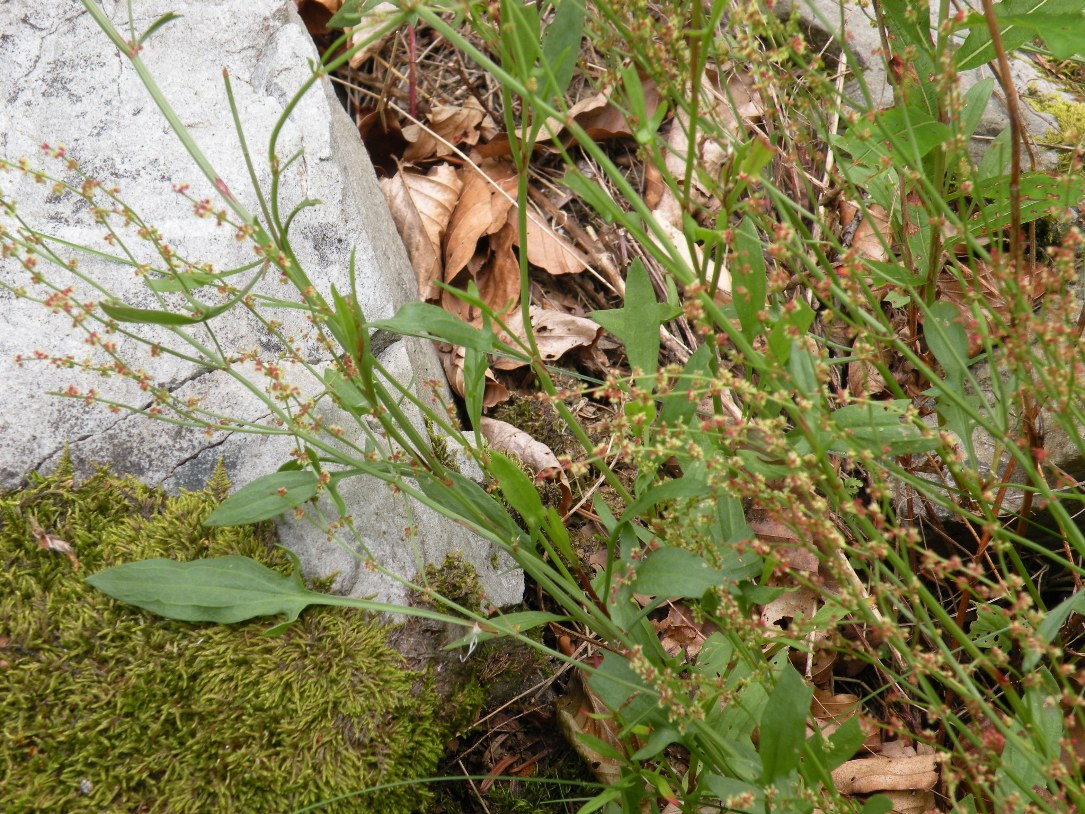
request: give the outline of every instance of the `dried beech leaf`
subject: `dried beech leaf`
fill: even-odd
[[[866,794],[885,791],[931,790],[939,780],[936,755],[921,755],[911,757],[887,758],[879,756],[848,761],[831,773],[836,790],[843,794]]]
[[[568,742],[587,763],[598,780],[605,785],[616,785],[621,779],[621,764],[612,758],[601,755],[586,744],[577,734],[583,733],[607,743],[620,753],[623,749],[614,728],[611,714],[582,679],[579,671],[574,671],[564,696],[559,697],[555,702],[559,725]]]
[[[329,33],[327,23],[342,4],[342,0],[295,0],[295,5],[299,15],[303,21],[309,34],[313,36],[321,36]]]
[[[513,248],[515,242],[516,228],[507,223],[502,229],[489,238],[490,250],[488,261],[474,276],[482,299],[495,312],[502,313],[518,305],[520,294],[520,265]]]
[[[517,181],[515,169],[510,161],[486,160],[479,165],[480,172],[469,166],[460,171],[463,184],[461,195],[448,226],[444,247],[445,259],[444,281],[449,283],[464,269],[475,254],[478,242],[482,237],[496,233],[505,225],[509,211],[513,204],[512,200],[500,191],[514,195]]]
[[[632,129],[624,113],[612,104],[586,107],[574,115],[577,122],[591,138],[598,141],[613,138],[629,137],[633,135]],[[661,97],[655,80],[646,79],[642,83],[646,112],[650,118],[657,112]]]
[[[816,573],[820,564],[816,553],[801,544],[795,532],[783,523],[770,518],[761,518],[750,521],[750,527],[760,540],[771,545],[775,556],[783,564],[793,569]]]
[[[571,350],[591,347],[602,334],[602,328],[594,321],[562,312],[531,306],[530,317],[541,359],[545,362],[555,361]],[[522,318],[522,311],[516,310],[508,315],[505,320],[510,332],[521,340],[526,338]],[[493,366],[500,370],[511,370],[526,364],[518,360],[501,358],[495,361]]]
[[[473,146],[478,143],[484,121],[487,115],[477,100],[470,96],[464,106],[441,105],[436,107],[428,114],[426,127],[414,123],[403,128],[403,136],[409,143],[403,157],[405,161],[414,162],[452,154],[454,146]]]
[[[545,223],[539,214],[531,212],[527,221],[527,249],[529,262],[555,276],[583,271],[587,266],[587,262],[565,237],[561,236]],[[508,214],[509,224],[513,226],[516,239],[516,246],[520,245],[518,229],[518,218],[516,209],[511,209]]]
[[[882,793],[892,802],[892,814],[923,814],[939,810],[934,793],[930,791],[896,791],[890,790]]]
[[[393,177],[381,180],[381,187],[390,208],[399,233],[405,244],[418,281],[420,297],[424,300],[436,299],[441,292],[434,282],[442,279],[441,241],[461,194],[462,183],[455,169],[451,165],[443,164],[434,168],[426,175],[403,169]]]
[[[524,463],[540,478],[549,477],[562,469],[556,456],[550,448],[524,431],[506,422],[484,416],[481,420],[480,431],[491,447],[499,451],[513,455]]]
[[[464,384],[464,364],[465,352],[462,347],[455,347],[448,350],[439,351],[444,371],[450,387],[458,396],[463,397],[465,389]],[[491,370],[487,369],[485,376],[485,387],[483,399],[484,408],[491,408],[509,399],[510,393],[494,376]]]
[[[860,701],[859,697],[853,694],[836,694],[823,690],[815,688],[811,708],[813,716],[820,720],[841,718],[846,720],[858,712]]]
[[[867,259],[878,262],[886,261],[889,257],[888,247],[891,243],[891,233],[888,213],[880,206],[876,204],[869,204],[865,215],[860,222],[852,239],[851,246],[859,255]]]
[[[392,2],[382,2],[368,10],[363,20],[351,30],[350,44],[352,47],[361,43],[375,34],[383,24],[385,16],[398,10]],[[358,69],[366,60],[380,52],[389,38],[393,36],[394,32],[389,32],[383,36],[367,44],[350,58],[349,63],[351,68]],[[326,2],[334,2],[336,6],[342,5],[341,0],[326,0]]]
[[[784,619],[799,621],[812,618],[819,606],[819,599],[813,590],[804,586],[795,589],[786,591],[775,599],[763,606],[761,613],[761,620],[764,625],[782,627],[779,623]]]

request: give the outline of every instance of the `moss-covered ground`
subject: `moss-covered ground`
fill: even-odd
[[[265,636],[269,621],[226,627],[172,623],[120,604],[85,585],[84,576],[120,562],[165,556],[183,560],[231,553],[249,555],[271,567],[288,570],[268,528],[206,529],[200,523],[225,491],[221,479],[201,492],[172,497],[104,471],[77,485],[64,469],[49,477],[34,477],[26,489],[0,496],[0,708],[4,744],[0,756],[0,812],[286,812],[380,784],[417,779],[434,774],[452,723],[425,674],[408,670],[377,622],[341,609],[311,609],[280,638]],[[322,812],[407,812],[428,810],[431,798],[423,783],[356,796],[321,808]],[[46,534],[70,543],[79,562],[39,545]]]

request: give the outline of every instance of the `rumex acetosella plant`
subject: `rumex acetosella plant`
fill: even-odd
[[[1084,538],[1074,519],[1083,495],[1072,475],[1045,466],[1044,422],[1057,423],[1082,450],[1080,233],[1068,223],[1054,245],[1042,246],[1032,225],[1052,222],[1085,192],[1082,180],[1023,167],[1018,135],[1000,136],[977,161],[966,149],[995,84],[958,85],[957,71],[1006,56],[999,22],[1025,26],[1008,8],[952,18],[944,5],[930,30],[924,5],[895,0],[874,8],[893,56],[894,97],[881,108],[848,100],[838,80],[852,56],[841,43],[826,67],[794,22],[782,22],[761,5],[596,3],[590,15],[574,0],[543,9],[514,3],[412,6],[387,17],[383,27],[426,26],[499,81],[512,158],[519,164],[519,212],[527,213],[527,172],[535,147],[559,120],[574,142],[553,141],[565,164],[564,185],[598,215],[619,225],[643,253],[626,271],[623,306],[593,316],[625,346],[629,366],[590,394],[617,407],[609,456],[601,455],[564,405],[529,335],[522,347],[500,341],[502,318],[465,291],[486,318],[474,328],[431,306],[411,304],[392,319],[368,324],[352,292],[319,293],[289,251],[289,222],[272,202],[254,217],[219,185],[223,203],[192,199],[195,216],[215,218],[256,249],[253,265],[226,274],[177,259],[114,191],[83,177],[61,149],[46,150],[62,167],[50,176],[26,164],[7,164],[83,201],[117,241],[145,240],[156,260],[137,267],[160,302],[154,310],[126,305],[100,289],[93,302],[76,295],[66,274],[80,274],[66,250],[18,219],[17,205],[5,199],[4,255],[28,274],[16,292],[69,315],[99,354],[93,361],[41,359],[132,379],[154,397],[144,411],[186,427],[285,433],[298,441],[293,464],[232,496],[207,522],[228,525],[313,509],[318,494],[335,501],[343,477],[378,476],[504,547],[544,591],[556,612],[486,617],[450,606],[467,629],[464,644],[559,619],[581,626],[599,648],[583,669],[588,692],[607,712],[605,728],[577,734],[612,771],[588,810],[878,811],[912,802],[935,811],[1064,811],[1085,803],[1074,742],[1082,728],[1077,647]],[[588,455],[617,498],[592,502],[604,533],[605,565],[587,574],[562,519],[517,466],[385,376],[368,345],[374,328],[445,340],[466,348],[465,378],[481,387],[487,353],[523,356]],[[238,559],[181,569],[160,561],[130,564],[91,577],[106,592],[174,618],[228,622],[281,612],[292,620],[308,603],[350,604]],[[579,52],[581,27],[605,57],[602,85],[631,122],[638,158],[657,172],[681,216],[668,224],[613,158],[567,115],[566,93]],[[113,335],[148,336],[152,353],[181,353],[234,377],[276,417],[269,427],[209,414],[155,387],[113,344]],[[285,301],[259,288],[264,275],[282,277],[292,305],[311,315],[312,335],[337,363],[319,371],[302,356],[228,358],[214,341],[216,319],[242,310],[290,349],[294,344],[270,314]],[[474,455],[500,487],[494,495],[445,465],[400,403],[405,399]],[[696,631],[696,648],[676,648],[658,635],[658,610],[679,607]],[[660,331],[682,319],[696,341],[673,363],[660,366]],[[314,520],[349,538],[348,506]],[[138,52],[88,3],[113,42],[139,66]],[[313,374],[320,397],[304,397],[291,376]],[[482,412],[480,391],[464,396],[473,430]],[[354,25],[364,10],[349,2],[335,22]],[[1030,23],[1042,38],[1053,32],[1042,13]],[[522,259],[522,307],[530,305],[526,259]],[[209,181],[219,178],[189,145]],[[663,101],[648,108],[649,80]],[[658,296],[648,266],[666,281]],[[81,387],[72,397],[106,399]],[[981,461],[982,437],[996,450]]]

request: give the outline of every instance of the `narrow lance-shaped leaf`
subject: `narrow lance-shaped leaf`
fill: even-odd
[[[813,691],[790,665],[785,663],[760,720],[760,751],[763,769],[762,782],[772,784],[788,775],[798,766],[805,739],[805,726]]]
[[[318,478],[312,471],[280,471],[257,479],[229,497],[205,519],[204,526],[224,526],[245,525],[273,518],[300,505],[317,494]]]

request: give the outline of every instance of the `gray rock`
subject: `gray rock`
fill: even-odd
[[[41,159],[39,144],[63,145],[88,175],[120,188],[122,198],[182,256],[228,269],[254,261],[252,243],[235,241],[232,228],[194,218],[191,205],[170,189],[187,182],[194,197],[216,199],[215,192],[171,131],[128,60],[120,55],[81,5],[0,2],[0,155],[12,160],[27,155],[34,164],[72,178],[58,163]],[[13,488],[33,469],[54,465],[67,443],[79,471],[99,462],[171,489],[200,487],[221,456],[237,488],[287,462],[293,445],[289,436],[221,432],[210,434],[46,393],[94,387],[117,401],[147,408],[151,403],[134,382],[116,377],[105,380],[38,362],[16,367],[12,357],[39,349],[52,356],[93,354],[69,318],[0,290],[0,488]],[[307,80],[317,53],[290,0],[226,0],[220,3],[150,0],[133,5],[137,32],[169,10],[183,15],[146,41],[141,56],[172,106],[232,193],[252,212],[260,212],[233,125],[221,74],[228,69],[261,187],[271,186],[266,147],[273,126],[298,88]],[[368,320],[386,317],[417,295],[413,274],[357,132],[324,79],[303,98],[281,132],[277,152],[282,158],[302,154],[282,175],[282,213],[309,197],[323,202],[298,214],[290,231],[298,260],[320,290],[350,291],[349,258],[355,248],[359,302]],[[422,505],[409,508],[380,482],[368,479],[352,487],[356,522],[375,558],[410,579],[423,562],[442,562],[446,553],[459,553],[477,569],[492,603],[519,602],[523,577],[488,543]],[[137,343],[120,337],[118,355],[146,369],[153,384],[199,400],[206,409],[245,419],[274,434],[267,407],[228,373],[164,354],[151,360]],[[40,232],[112,252],[80,199],[60,199],[22,173],[0,174],[4,196],[19,202],[19,216]],[[310,574],[339,573],[335,590],[400,602],[405,594],[400,584],[372,572],[310,525],[289,521],[280,526],[286,543],[299,552]],[[443,372],[429,343],[403,339],[380,357],[400,382],[410,382],[422,399],[443,391]],[[211,323],[227,355],[255,349],[272,360],[282,347],[249,312],[237,310]],[[78,269],[133,306],[161,307],[132,268],[87,255]],[[317,374],[327,355],[300,311],[283,309],[273,313]],[[0,282],[34,289],[20,263],[0,260]],[[287,374],[305,394],[318,392],[318,381],[297,364]],[[106,2],[105,11],[124,33],[127,26],[127,2]],[[282,298],[289,287],[268,279],[253,291]],[[79,301],[102,299],[84,283],[76,283]],[[132,237],[128,244],[141,260],[150,258],[148,247]],[[177,342],[161,329],[140,332],[162,343]],[[404,537],[404,529],[412,524],[420,530],[413,543]],[[46,269],[58,283],[66,272]],[[206,333],[194,328],[192,336],[206,342]]]

